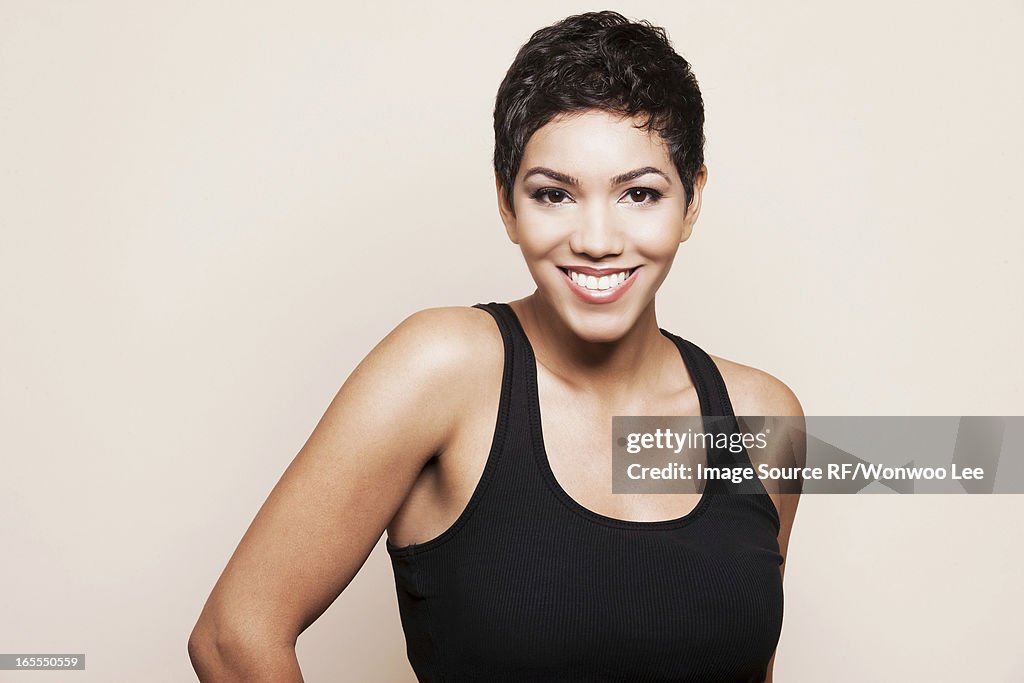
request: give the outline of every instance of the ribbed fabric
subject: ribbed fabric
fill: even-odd
[[[783,599],[776,509],[758,479],[754,494],[734,495],[731,482],[710,481],[695,509],[680,519],[640,523],[603,516],[580,505],[561,488],[551,471],[544,449],[540,420],[535,355],[517,318],[506,303],[477,304],[494,316],[504,341],[505,359],[497,424],[484,472],[466,508],[452,526],[432,540],[399,548],[385,542],[392,561],[409,660],[420,682],[504,682],[592,681],[741,683],[762,681],[782,631]],[[662,330],[677,346],[698,393],[702,415],[735,419],[722,377],[708,355],[688,341]],[[713,450],[707,454],[710,465],[750,463],[747,454]]]

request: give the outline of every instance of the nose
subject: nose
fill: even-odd
[[[579,222],[575,227],[570,237],[569,246],[574,253],[588,256],[595,260],[622,253],[624,245],[624,237],[613,208],[592,204],[578,216]]]

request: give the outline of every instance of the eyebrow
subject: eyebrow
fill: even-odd
[[[666,174],[657,168],[650,166],[644,166],[613,177],[610,181],[610,186],[614,186],[626,183],[648,174],[657,174],[670,183],[670,180]],[[578,187],[580,183],[576,178],[549,168],[537,166],[530,169],[524,174],[523,181],[534,175],[542,175],[556,181],[564,183],[570,186]]]

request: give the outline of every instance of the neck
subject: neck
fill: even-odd
[[[552,306],[536,293],[510,303],[531,342],[538,364],[573,388],[604,395],[627,385],[640,386],[654,386],[653,382],[672,358],[666,359],[665,350],[674,345],[660,333],[653,300],[621,339],[608,342],[593,342],[581,338],[557,316]]]

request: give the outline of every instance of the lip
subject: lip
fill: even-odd
[[[559,268],[567,285],[578,298],[587,303],[596,304],[607,304],[618,300],[630,289],[641,267],[597,268],[582,266],[560,266]],[[629,275],[624,282],[616,287],[605,290],[590,290],[574,283],[568,273],[569,269],[578,273],[600,277],[624,271],[630,271]]]

